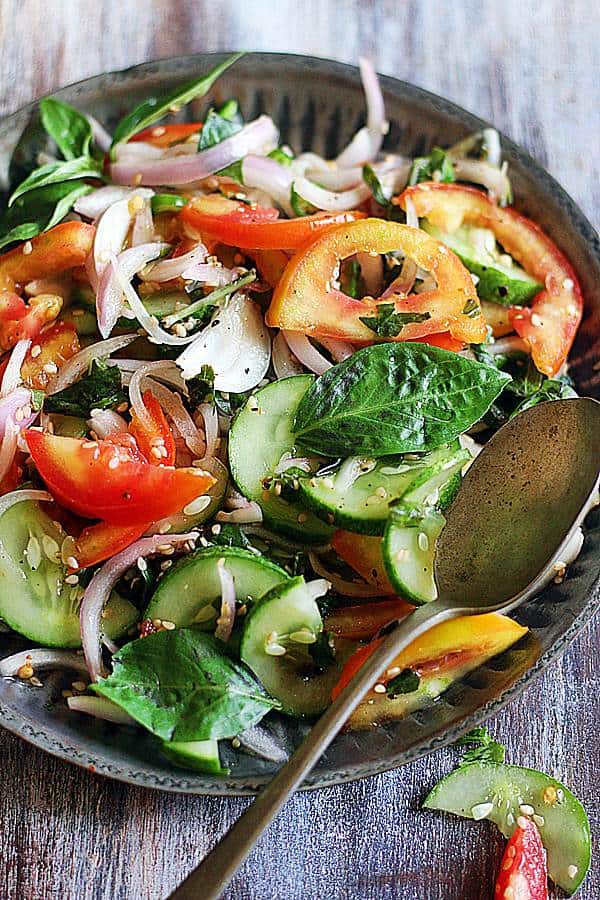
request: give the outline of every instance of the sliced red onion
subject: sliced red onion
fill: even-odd
[[[114,587],[123,574],[141,558],[160,552],[163,546],[171,547],[196,540],[197,532],[191,532],[186,534],[169,536],[157,535],[141,539],[114,556],[97,571],[87,586],[81,605],[80,618],[82,642],[87,668],[93,682],[104,673],[101,651],[101,616],[105,605]]]
[[[110,149],[112,142],[112,137],[101,123],[93,116],[87,113],[85,117],[86,117],[91,126],[93,139],[100,149],[105,153]]]
[[[294,185],[295,189],[301,198],[321,210],[334,211],[342,211],[352,209],[357,207],[371,196],[370,188],[363,182],[348,190],[337,192],[327,190],[302,177],[295,180]]]
[[[34,489],[19,489],[5,494],[0,497],[0,517],[16,503],[27,501],[49,502],[53,502],[53,497],[46,491]]]
[[[361,77],[367,106],[367,125],[356,134],[350,143],[339,155],[336,161],[339,168],[361,165],[374,159],[381,148],[383,137],[387,132],[388,124],[385,119],[385,113],[384,102],[376,71],[370,61],[361,57],[359,61]]]
[[[332,368],[332,364],[314,347],[306,335],[299,332],[294,332],[285,330],[280,333],[282,333],[290,349],[297,359],[307,368],[315,374],[320,375]]]
[[[415,208],[414,204],[411,198],[407,197],[405,201],[406,223],[409,226],[418,229],[419,227],[419,220]]]
[[[73,711],[88,714],[99,719],[122,725],[130,725],[137,726],[138,722],[115,703],[103,697],[92,696],[88,695],[76,695],[67,698],[67,706]]]
[[[110,205],[100,217],[97,224],[93,248],[88,269],[88,274],[92,287],[96,289],[103,273],[110,261],[112,254],[119,254],[122,250],[127,238],[132,219],[132,212],[128,198],[124,198]]]
[[[142,280],[162,283],[173,279],[182,276],[183,272],[195,263],[200,262],[204,263],[207,257],[208,251],[204,244],[198,243],[192,250],[180,256],[161,260],[146,268],[140,275]]]
[[[373,585],[348,581],[342,578],[334,572],[328,570],[314,552],[308,552],[309,562],[316,573],[326,579],[337,592],[343,595],[353,597],[366,597],[385,596],[386,592]]]
[[[361,269],[361,274],[368,296],[373,297],[377,297],[381,294],[381,290],[383,285],[383,276],[384,270],[383,257],[379,254],[373,255],[367,252],[359,252],[356,257]]]
[[[227,495],[225,499],[225,505],[229,510],[242,509],[246,509],[251,506],[251,501],[233,487],[231,485],[227,491]]]
[[[114,411],[109,409],[105,410],[92,410],[91,418],[87,422],[90,429],[101,439],[106,439],[109,435],[114,434],[127,432],[128,428],[127,423],[124,418]]]
[[[8,418],[5,423],[4,432],[0,446],[0,481],[6,476],[12,465],[17,450],[18,436],[20,429],[13,421],[12,418]]]
[[[218,447],[219,435],[219,422],[216,408],[213,404],[207,403],[202,403],[198,409],[204,423],[205,447],[204,455],[210,458],[215,456]]]
[[[99,281],[96,300],[98,327],[103,337],[107,338],[124,310],[124,293],[115,266],[111,264],[104,269]],[[115,258],[122,278],[130,282],[134,275],[139,272],[151,261],[157,258],[170,245],[154,242],[133,247],[122,252]]]
[[[104,341],[100,341],[85,348],[65,363],[47,388],[47,394],[55,394],[76,382],[89,368],[93,359],[102,359],[127,346],[138,338],[138,334],[126,334],[117,336]]]
[[[33,648],[16,653],[0,661],[0,676],[9,677],[15,677],[22,666],[30,665],[35,671],[45,669],[58,669],[62,668],[80,672],[87,674],[87,669],[83,656],[71,651],[59,650],[44,648]]]
[[[125,164],[160,160],[166,157],[166,149],[144,141],[137,141],[133,142],[124,142],[117,146],[115,150],[117,162]]]
[[[417,274],[418,268],[415,262],[407,256],[403,261],[400,273],[389,285],[382,295],[382,299],[394,295],[408,295],[413,288]]]
[[[290,169],[269,158],[250,154],[243,159],[242,166],[242,175],[244,186],[260,190],[269,195],[283,210],[286,214],[292,216],[293,212],[290,205],[291,175]]]
[[[341,340],[330,338],[320,338],[319,341],[331,355],[337,364],[338,363],[343,361],[353,355],[354,351],[354,347],[349,343]]]
[[[7,423],[11,422],[17,430],[28,427],[34,421],[38,414],[32,407],[32,393],[28,388],[22,387],[18,387],[6,396],[0,398],[0,436],[3,436],[6,430]]]
[[[211,287],[221,287],[231,283],[239,278],[239,271],[227,268],[221,265],[213,264],[195,263],[182,273],[182,279],[201,282]]]
[[[75,211],[86,218],[94,220],[100,216],[112,205],[118,201],[132,199],[133,197],[150,198],[154,195],[154,191],[148,188],[135,188],[111,185],[107,185],[79,198],[74,205]]]
[[[503,204],[509,201],[512,191],[510,181],[504,168],[498,168],[487,161],[467,158],[452,160],[457,179],[483,185],[488,191],[492,199],[496,200]]]
[[[12,350],[6,367],[4,371],[0,388],[0,396],[6,396],[21,384],[21,368],[31,344],[30,340],[24,339],[17,342]]]
[[[258,306],[239,291],[232,296],[228,303],[216,313],[211,322],[177,360],[185,380],[198,374],[203,366],[208,365],[213,369],[215,376],[214,386],[218,390],[240,392],[249,390],[260,382],[268,369],[271,353],[270,336]]]
[[[262,511],[259,505],[252,500],[248,505],[243,508],[232,510],[231,512],[219,511],[216,515],[216,520],[221,523],[244,524],[262,523],[263,519]]]
[[[197,458],[202,458],[207,455],[205,441],[183,403],[180,396],[154,380],[148,379],[148,384],[164,411],[174,424],[189,450]]]
[[[172,387],[181,392],[186,393],[187,389],[179,369],[174,361],[168,360],[163,360],[164,368],[155,368],[152,372],[152,378]],[[133,359],[117,359],[108,361],[108,365],[118,367],[121,372],[124,384],[129,385],[133,373],[143,366],[147,365],[146,361]]]
[[[273,340],[272,351],[272,360],[275,373],[278,379],[284,378],[296,375],[303,374],[303,367],[292,353],[283,333],[279,332]]]
[[[203,151],[189,155],[158,160],[133,162],[115,162],[111,167],[111,177],[116,184],[174,185],[183,185],[203,179],[240,160],[249,154],[265,155],[277,146],[278,138],[278,130],[270,117],[262,115],[230,137]]]
[[[331,587],[331,585],[328,579],[321,578],[306,583],[307,593],[315,600],[325,595]]]
[[[131,237],[131,245],[134,247],[152,242],[154,239],[154,224],[151,206],[150,198],[143,199],[141,208],[137,213],[134,220]]]
[[[349,168],[328,168],[327,170],[313,169],[307,168],[303,174],[310,180],[321,187],[331,191],[343,191],[354,187],[361,183],[363,179],[361,167],[353,167]]]
[[[226,643],[230,638],[235,620],[236,610],[236,597],[235,586],[233,577],[226,567],[225,562],[225,558],[220,558],[217,563],[217,571],[221,588],[221,609],[220,614],[217,620],[217,626],[215,630],[215,637]]]
[[[502,153],[500,139],[498,131],[493,128],[483,128],[482,134],[486,158],[486,161],[491,165],[500,168],[502,161]]]

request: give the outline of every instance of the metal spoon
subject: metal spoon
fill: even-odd
[[[513,609],[541,589],[548,572],[561,556],[576,528],[580,525],[598,488],[600,447],[600,404],[588,398],[542,403],[522,413],[497,431],[471,466],[450,509],[436,549],[435,575],[440,598],[419,608],[399,623],[318,721],[294,754],[215,848],[170,897],[176,900],[217,900],[260,836],[321,756],[363,697],[403,648],[435,624],[461,616]]]

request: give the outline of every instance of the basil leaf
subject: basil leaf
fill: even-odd
[[[364,284],[362,278],[362,269],[360,263],[355,259],[346,260],[342,266],[340,274],[340,287],[343,293],[355,299],[360,299],[363,295]]]
[[[290,194],[290,204],[294,214],[298,217],[302,217],[316,213],[319,210],[314,205],[303,199],[296,189],[294,183],[292,183]]]
[[[523,400],[515,409],[510,418],[512,418],[522,412],[542,402],[563,399],[569,399],[577,397],[578,395],[568,382],[556,379],[546,379],[537,391],[531,394]]]
[[[431,317],[429,313],[397,312],[394,303],[379,303],[377,307],[376,317],[360,317],[360,320],[371,330],[380,336],[385,337],[393,337],[398,336],[405,325],[412,323],[422,323]]]
[[[210,72],[198,79],[191,81],[162,97],[151,97],[140,104],[117,125],[114,134],[110,152],[111,159],[114,159],[114,150],[118,144],[128,140],[133,134],[151,125],[168,114],[172,107],[180,107],[199,97],[204,96],[221,74],[237,61],[244,54],[236,53],[217,66]]]
[[[466,752],[458,764],[458,768],[475,763],[491,763],[502,764],[505,759],[505,747],[493,739],[485,726],[474,729],[456,741],[456,745],[475,745],[472,749]]]
[[[426,344],[406,342],[373,345],[362,349],[315,380],[302,399],[296,412],[294,427],[297,443],[307,450],[327,456],[346,457],[350,455],[379,457],[399,453],[428,451],[454,439],[480,420],[496,397],[510,380],[510,376],[493,368]]]
[[[172,631],[163,631],[134,641],[126,645],[113,658],[114,669],[111,675],[93,686],[95,691],[115,702],[150,731],[164,740],[188,741],[231,738],[257,723],[265,714],[278,705],[244,667],[230,659],[223,650],[223,645],[211,636],[190,628],[182,628]]]
[[[210,109],[203,124],[200,134],[198,150],[202,151],[211,147],[230,137],[241,130],[243,121],[239,113],[237,101],[230,101],[219,111]],[[231,104],[235,104],[235,110],[230,107]],[[223,115],[223,109],[226,109],[227,115]]]
[[[99,179],[101,175],[101,164],[84,155],[75,159],[50,163],[35,170],[16,188],[8,202],[9,207],[13,205],[18,198],[33,190],[76,179],[89,178]]]
[[[66,160],[73,160],[79,157],[89,156],[92,139],[92,131],[91,126],[87,118],[71,106],[53,98],[45,98],[40,101],[40,114],[42,123],[45,129],[55,142],[58,148]]]
[[[266,155],[267,157],[274,160],[282,165],[286,167],[290,166],[294,159],[294,155],[280,147],[276,147],[276,148]]]
[[[439,173],[439,181],[443,183],[451,183],[456,181],[453,165],[446,153],[441,148],[435,147],[428,156],[414,158],[408,181],[409,185],[414,185],[424,181],[429,181],[434,179],[435,173]]]
[[[156,194],[151,197],[151,210],[154,215],[167,212],[172,212],[181,209],[188,202],[184,197],[174,194]]]
[[[94,189],[83,181],[69,181],[31,191],[16,200],[12,207],[7,210],[0,224],[0,248],[15,241],[27,240],[52,227],[63,219],[79,197],[91,192]]]
[[[44,405],[45,412],[50,412],[89,418],[92,409],[107,409],[117,407],[128,399],[123,390],[120,370],[115,366],[108,366],[104,360],[93,360],[88,374],[72,385],[59,392],[47,396]]]
[[[420,684],[420,676],[414,671],[409,668],[406,668],[388,682],[386,686],[386,693],[391,698],[407,693],[411,693],[417,690]]]

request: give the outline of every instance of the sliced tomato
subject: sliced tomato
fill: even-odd
[[[495,887],[494,898],[498,900],[547,900],[548,896],[546,853],[538,829],[532,820],[524,816],[519,816],[515,829],[506,846]]]
[[[401,598],[387,600],[357,604],[332,610],[326,617],[324,625],[326,630],[345,638],[356,640],[369,640],[382,628],[396,620],[404,618],[415,608]]]
[[[40,475],[57,501],[82,516],[123,525],[141,524],[171,516],[180,511],[194,499],[204,494],[215,482],[213,476],[199,469],[154,466],[140,459],[131,446],[133,437],[126,435],[130,443],[105,440],[99,441],[62,437],[30,429],[25,434],[28,448]]]
[[[399,205],[405,206],[405,199],[410,196],[418,216],[427,218],[432,224],[447,232],[454,231],[463,224],[472,224],[492,230],[501,246],[532,276],[546,287],[534,299],[530,308],[514,307],[510,315],[514,330],[529,344],[533,359],[539,371],[551,377],[557,374],[567,358],[583,314],[583,300],[576,274],[566,257],[538,225],[513,209],[497,207],[482,190],[451,184],[423,183],[409,188],[398,198]]]
[[[252,206],[215,195],[209,195],[193,201],[184,208],[179,215],[185,231],[195,237],[209,236],[226,244],[244,249],[295,249],[302,246],[326,229],[364,217],[364,213],[353,211],[334,213],[325,212],[294,219],[279,219],[278,210],[267,207]]]
[[[129,142],[145,142],[161,148],[167,148],[174,144],[185,140],[191,135],[200,132],[203,123],[197,122],[189,123],[176,123],[164,125],[158,125],[152,126],[141,131],[129,138]]]
[[[416,341],[429,344],[453,352],[459,352],[465,349],[465,342],[454,339],[449,332],[444,332],[446,333],[431,334],[421,338],[417,338]]]
[[[21,369],[21,375],[24,382],[31,388],[43,390],[47,387],[50,381],[65,362],[74,356],[81,349],[77,333],[72,325],[66,322],[61,322],[55,324],[38,335],[35,342],[29,350]]]
[[[127,547],[144,534],[148,526],[147,523],[136,525],[118,525],[102,521],[85,528],[74,542],[72,555],[77,561],[79,569],[95,565],[108,559]]]
[[[57,295],[43,294],[32,297],[28,305],[19,295],[11,291],[0,290],[0,350],[7,350],[11,348],[21,339],[35,339],[43,327],[56,319],[62,307],[62,298]]]
[[[289,261],[289,256],[282,250],[277,250],[258,249],[250,251],[249,255],[254,259],[258,271],[261,277],[271,288],[275,288],[282,276]]]
[[[409,668],[421,675],[443,675],[471,661],[492,656],[503,651],[526,633],[527,629],[505,616],[495,613],[461,617],[435,626],[413,641],[398,655],[388,670],[381,675],[379,681],[385,684],[400,671]],[[358,649],[348,660],[332,695],[334,699],[349,682],[353,676],[380,644],[381,639],[377,639]]]
[[[455,254],[424,232],[399,223],[369,218],[328,229],[293,257],[278,284],[266,317],[267,324],[320,337],[330,337],[362,342],[381,340],[413,340],[432,334],[447,332],[457,341],[480,342],[485,339],[485,324],[471,276]],[[376,332],[364,323],[364,317],[377,318],[378,301],[373,298],[353,299],[334,286],[341,261],[360,252],[383,254],[400,249],[420,267],[433,274],[437,284],[436,288],[409,296],[391,295],[381,302],[394,303],[397,313],[411,313],[423,319],[404,325],[396,337],[378,338]]]
[[[0,257],[0,288],[13,289],[16,284],[24,285],[33,280],[48,277],[84,264],[87,256],[92,247],[95,233],[95,226],[80,222],[65,222],[35,237],[30,241],[20,245]],[[27,254],[26,249],[31,249]]]
[[[382,590],[388,592],[391,597],[395,592],[388,579],[385,570],[382,553],[382,538],[354,533],[340,529],[335,532],[331,541],[333,549],[343,560],[368,582],[375,585]]]
[[[133,410],[129,429],[130,433],[135,437],[138,447],[147,461],[154,465],[173,466],[175,462],[176,452],[175,442],[164,413],[158,401],[150,389],[144,392],[143,399],[146,415],[140,419]]]

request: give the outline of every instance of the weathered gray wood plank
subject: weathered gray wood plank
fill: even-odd
[[[103,0],[0,0],[0,115],[69,81],[161,56],[204,50],[244,47],[312,53],[354,62],[360,52],[373,57],[379,69],[441,93],[491,120],[545,163],[594,220],[600,211],[600,165],[598,160],[600,59],[597,52],[600,24],[595,0],[573,0],[567,5],[551,0],[532,6],[513,0],[441,4],[436,0],[268,2],[147,0],[142,4]],[[126,900],[164,897],[182,875],[202,857],[246,805],[247,800],[167,796],[111,783],[48,757],[4,732],[0,732],[0,895],[8,900]],[[294,798],[234,883],[228,896],[237,900],[301,900],[318,896],[333,900],[474,900],[490,898],[502,844],[490,827],[418,812],[423,793],[452,765],[455,751],[445,751],[404,769],[366,781]],[[509,759],[563,776],[586,804],[597,843],[600,827],[597,773],[600,761],[596,729],[600,683],[596,661],[600,627],[589,628],[550,672],[490,724],[507,747]],[[596,864],[579,896],[591,900],[600,894],[600,873]]]

